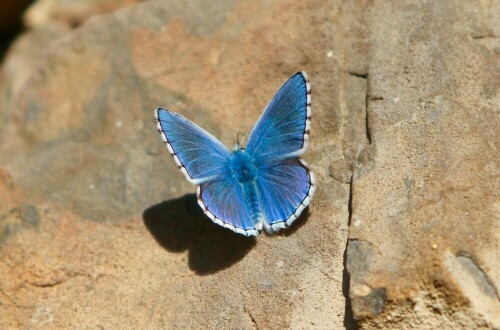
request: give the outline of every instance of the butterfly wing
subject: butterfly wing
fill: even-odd
[[[303,153],[307,147],[310,126],[311,106],[311,90],[307,75],[303,72],[298,72],[289,78],[279,90],[268,105],[250,134],[246,149],[258,161],[263,161],[281,159],[297,156]]]
[[[228,149],[212,135],[182,116],[170,110],[162,108],[155,109],[155,115],[158,129],[166,145],[168,150],[173,157],[180,170],[191,183],[198,184],[209,181],[222,173],[228,161],[230,154]]]
[[[215,223],[245,236],[257,236],[258,232],[252,220],[250,212],[243,194],[242,187],[227,170],[225,174],[212,181],[207,182],[200,185],[197,192],[198,202],[200,206],[208,217]]]
[[[158,128],[167,147],[178,166],[189,181],[198,185],[198,202],[206,215],[217,224],[247,236],[257,236],[257,231],[254,226],[244,200],[241,187],[235,180],[230,171],[229,159],[230,154],[226,147],[210,134],[184,117],[170,110],[158,108],[155,113]]]
[[[289,78],[278,91],[266,108],[264,112],[251,132],[246,149],[252,156],[258,169],[256,184],[259,195],[259,202],[263,215],[263,226],[266,231],[272,233],[291,225],[310,202],[315,190],[315,183],[313,174],[298,156],[306,150],[309,136],[311,112],[311,88],[307,76],[304,72],[298,72]]]
[[[309,171],[304,162],[297,157],[293,157],[272,163],[268,163],[259,167],[256,183],[260,198],[259,203],[264,216],[264,228],[268,233],[273,233],[283,228],[289,227],[309,204],[314,194],[315,188],[315,181],[313,173]]]

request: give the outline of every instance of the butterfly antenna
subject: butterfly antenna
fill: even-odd
[[[238,147],[242,148],[243,143],[246,139],[246,135],[242,132],[240,130],[237,134],[237,143]]]

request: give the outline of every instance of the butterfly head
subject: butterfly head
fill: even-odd
[[[236,142],[233,148],[233,152],[241,151],[245,150],[244,147],[237,142]]]

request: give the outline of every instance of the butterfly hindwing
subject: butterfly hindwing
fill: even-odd
[[[265,162],[271,160],[282,159],[300,155],[304,152],[307,147],[310,126],[311,104],[311,91],[309,82],[307,76],[304,72],[298,72],[288,79],[278,91],[268,105],[251,132],[246,149],[256,160]]]
[[[182,172],[191,183],[198,184],[208,181],[216,177],[222,173],[227,162],[230,156],[229,150],[223,144],[210,134],[184,117],[170,110],[162,108],[157,108],[155,114],[158,128],[167,147]]]
[[[210,219],[217,224],[224,227],[246,236],[257,236],[258,233],[252,220],[252,215],[243,194],[242,188],[238,182],[234,179],[229,171],[214,180],[201,184],[198,188],[197,196],[199,205]]]
[[[263,224],[266,231],[272,233],[289,226],[296,220],[301,213],[309,204],[313,196],[315,189],[315,182],[313,173],[309,171],[304,162],[297,157],[293,157],[273,163],[269,163],[259,168],[259,174],[256,180],[256,184],[260,198],[259,202],[264,218]]]

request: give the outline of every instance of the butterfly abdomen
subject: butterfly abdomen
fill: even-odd
[[[249,207],[251,211],[253,223],[259,223],[262,215],[262,212],[259,205],[256,190],[255,183],[251,182],[253,183],[248,183],[243,185],[243,190]]]

